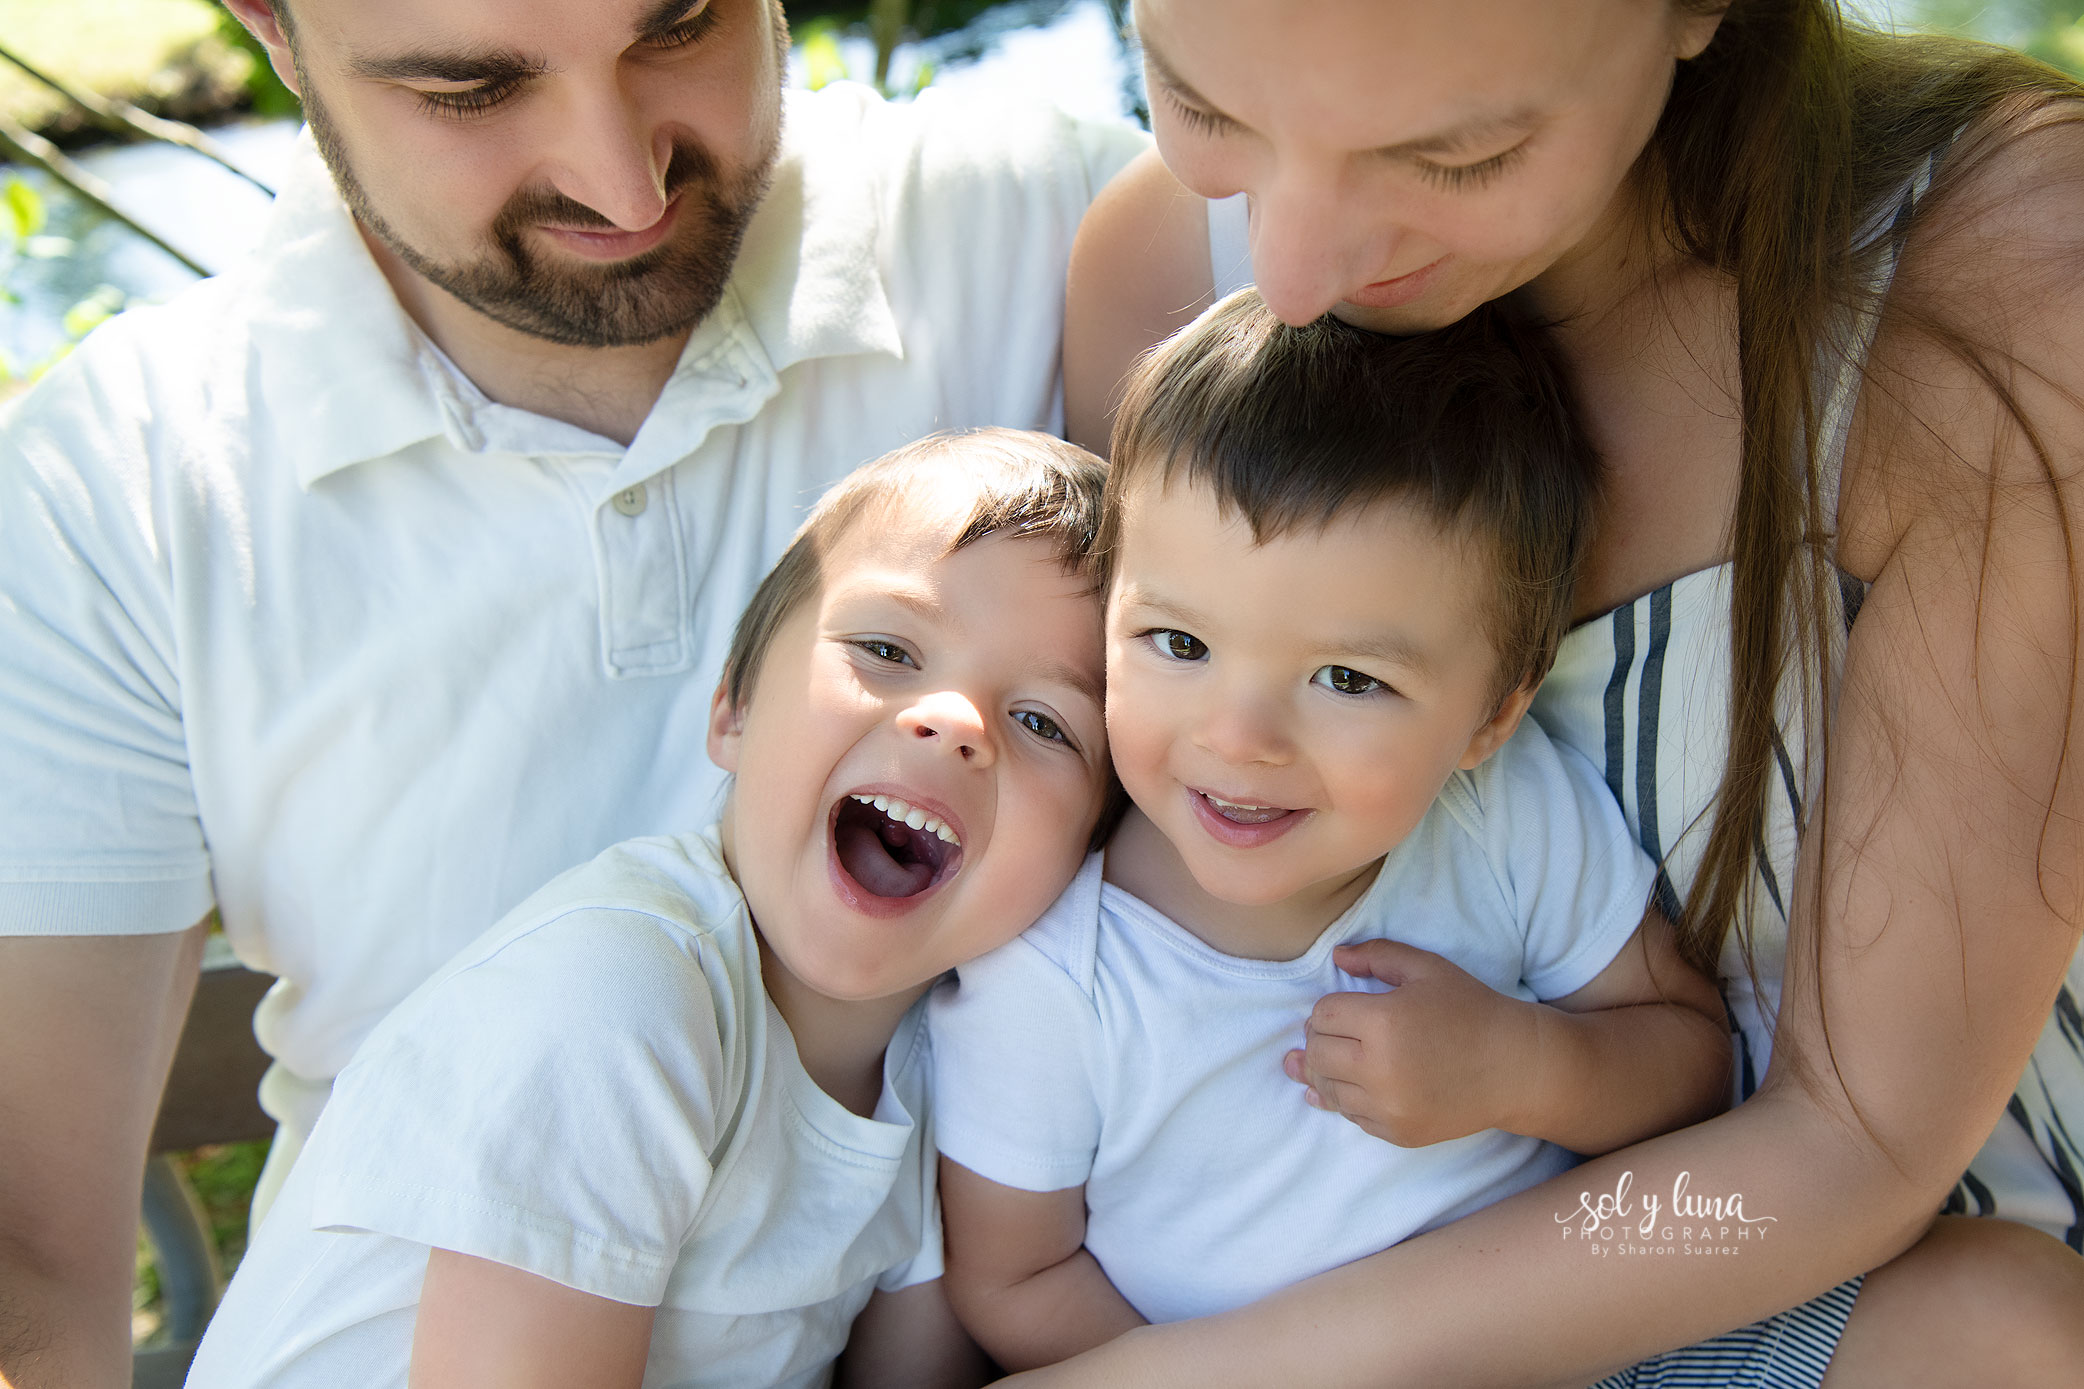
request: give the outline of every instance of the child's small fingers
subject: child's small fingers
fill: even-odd
[[[1320,1032],[1311,1037],[1304,1053],[1304,1066],[1313,1078],[1351,1079],[1359,1073],[1363,1058],[1362,1044],[1350,1037]]]
[[[1300,1049],[1292,1049],[1284,1055],[1282,1063],[1284,1072],[1290,1079],[1298,1081],[1307,1081],[1305,1052]]]

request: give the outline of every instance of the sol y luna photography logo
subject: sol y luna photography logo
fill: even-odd
[[[1633,1171],[1623,1172],[1611,1193],[1580,1192],[1578,1209],[1557,1215],[1564,1240],[1581,1242],[1596,1256],[1642,1257],[1659,1256],[1735,1256],[1764,1242],[1777,1218],[1747,1213],[1742,1192],[1710,1195],[1695,1189],[1690,1170],[1679,1173],[1668,1192],[1636,1191]]]

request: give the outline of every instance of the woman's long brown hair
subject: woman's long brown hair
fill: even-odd
[[[1737,301],[1743,460],[1732,535],[1732,680],[1728,761],[1680,928],[1681,949],[1698,967],[1714,972],[1731,924],[1749,922],[1771,778],[1779,696],[1793,661],[1806,728],[1821,728],[1834,623],[1842,625],[1827,498],[1826,385],[1853,345],[1844,330],[1851,314],[1873,309],[1871,277],[1890,248],[1887,236],[1856,246],[1865,219],[1890,205],[1932,152],[1954,143],[1928,205],[2013,132],[2084,95],[2071,79],[2017,53],[1960,39],[1881,34],[1844,24],[1834,0],[1676,0],[1699,10],[1727,10],[1707,51],[1683,64],[1641,172],[1665,194],[1682,248],[1734,278]],[[1972,366],[2006,406],[2054,487],[2055,465],[2005,383],[2016,364],[1972,325],[1929,321],[1919,329]],[[1748,929],[1739,927],[1745,959],[1750,960]]]

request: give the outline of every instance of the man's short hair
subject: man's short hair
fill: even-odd
[[[1129,377],[1115,424],[1101,551],[1103,564],[1119,544],[1122,498],[1141,480],[1183,480],[1209,489],[1226,512],[1244,518],[1259,543],[1386,501],[1413,506],[1447,532],[1477,541],[1493,560],[1496,598],[1486,605],[1486,632],[1499,654],[1498,698],[1546,674],[1570,620],[1572,583],[1588,542],[1598,475],[1597,454],[1577,422],[1568,386],[1544,331],[1491,303],[1448,328],[1412,337],[1380,336],[1327,316],[1300,328],[1285,325],[1250,288],[1231,295],[1145,356]]]

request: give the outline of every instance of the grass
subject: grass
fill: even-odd
[[[173,1155],[176,1163],[199,1195],[227,1278],[233,1273],[246,1248],[250,1199],[268,1149],[267,1141],[214,1145]],[[163,1316],[157,1270],[141,1232],[133,1288],[133,1341],[146,1341],[159,1329]]]
[[[0,39],[11,50],[60,80],[183,119],[216,114],[240,102],[253,69],[253,56],[231,40],[224,26],[229,16],[214,0],[0,0]],[[0,64],[0,112],[27,126],[63,135],[78,128],[63,99],[10,65]]]

